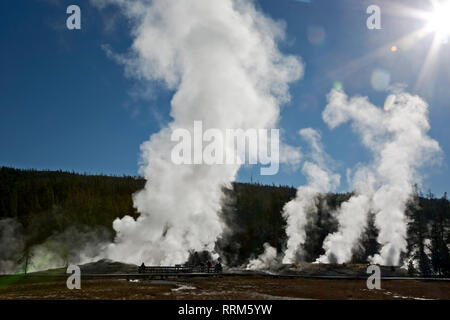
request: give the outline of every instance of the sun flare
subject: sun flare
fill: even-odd
[[[401,47],[407,47],[408,44],[417,42],[422,39],[432,39],[430,46],[426,55],[423,60],[421,69],[416,82],[416,88],[423,88],[434,71],[437,67],[438,59],[449,58],[439,54],[449,44],[450,36],[450,0],[428,0],[429,5],[427,9],[421,8],[421,9],[410,7],[403,5],[397,5],[393,6],[399,15],[423,21],[423,26],[419,29],[414,30],[410,33],[397,40],[392,43]]]
[[[443,3],[435,3],[433,12],[430,13],[427,18],[428,23],[426,29],[430,32],[434,32],[437,37],[443,40],[447,40],[450,35],[450,1]]]

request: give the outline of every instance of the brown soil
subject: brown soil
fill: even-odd
[[[82,279],[80,290],[69,290],[66,286],[66,277],[37,279],[24,278],[18,279],[11,283],[0,285],[0,299],[128,299],[218,299],[222,300],[233,299],[450,299],[450,282],[408,280],[382,280],[381,284],[382,290],[368,290],[365,280],[341,280],[290,278],[275,278],[260,276],[218,276],[216,277],[205,277],[178,279],[168,281],[146,280],[140,280],[128,281],[124,279]]]

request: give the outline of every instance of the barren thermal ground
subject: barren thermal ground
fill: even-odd
[[[366,280],[340,280],[293,278],[276,278],[256,276],[226,276],[187,278],[179,278],[175,280],[153,280],[99,279],[89,279],[83,280],[81,290],[67,290],[65,278],[23,278],[7,284],[8,277],[1,277],[0,299],[13,300],[31,299],[44,300],[86,299],[115,300],[190,299],[217,299],[221,300],[238,299],[333,299],[450,299],[450,282],[411,280],[383,280],[381,290],[367,290]]]

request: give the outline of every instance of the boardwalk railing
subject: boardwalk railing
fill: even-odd
[[[209,269],[205,266],[143,266],[145,267],[140,266],[138,269],[138,273],[158,274],[162,274],[187,273],[216,273],[221,271],[218,270],[214,267],[210,267]]]

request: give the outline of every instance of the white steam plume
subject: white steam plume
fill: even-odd
[[[302,169],[303,174],[306,176],[307,184],[298,188],[296,198],[287,203],[283,209],[283,215],[287,222],[286,233],[288,237],[287,246],[282,263],[294,263],[301,254],[301,249],[306,239],[305,227],[307,223],[308,214],[313,214],[317,212],[317,196],[321,193],[329,192],[336,188],[340,182],[340,176],[331,172],[327,167],[328,157],[324,151],[321,142],[321,134],[314,129],[309,128],[300,130],[300,134],[310,145],[312,150],[310,160],[305,162]]]
[[[363,144],[373,153],[374,159],[370,165],[359,168],[353,178],[353,183],[357,194],[341,206],[338,217],[339,230],[325,239],[323,246],[326,252],[318,261],[343,263],[351,259],[352,251],[366,223],[369,209],[375,213],[375,224],[379,230],[378,241],[382,246],[380,253],[371,258],[371,262],[386,265],[399,265],[401,253],[406,250],[406,233],[405,208],[412,195],[412,184],[420,179],[417,170],[434,159],[440,151],[438,143],[427,135],[429,129],[428,116],[428,105],[419,97],[401,91],[389,96],[383,109],[376,107],[363,97],[348,98],[344,92],[332,89],[328,97],[329,102],[323,113],[323,119],[332,129],[348,121],[352,121],[352,127],[360,136]]]
[[[65,267],[71,264],[79,265],[97,260],[98,256],[110,242],[111,232],[105,228],[101,227],[94,228],[86,226],[70,226],[60,233],[56,233],[47,238],[44,242],[37,244],[30,248],[29,264],[27,267],[27,272],[32,272],[57,268]]]
[[[277,41],[283,38],[283,26],[267,17],[257,10],[252,1],[234,0],[201,0],[181,1],[177,0],[133,1],[118,0],[104,1],[92,1],[100,6],[109,3],[117,4],[123,10],[134,26],[132,34],[134,39],[130,56],[118,58],[125,64],[128,73],[144,80],[164,82],[168,88],[176,91],[171,102],[171,114],[173,121],[141,146],[143,163],[141,170],[147,180],[146,188],[134,195],[134,205],[142,215],[136,220],[128,216],[115,220],[113,226],[117,233],[116,243],[112,243],[105,254],[111,259],[135,263],[164,264],[182,263],[187,259],[189,250],[213,250],[215,241],[222,231],[223,226],[217,214],[221,209],[222,187],[229,186],[235,178],[240,165],[209,166],[205,165],[174,165],[170,157],[174,143],[169,140],[173,129],[182,128],[192,131],[194,121],[202,119],[204,131],[209,128],[226,129],[272,128],[276,125],[279,115],[279,105],[289,99],[288,84],[300,78],[303,71],[302,65],[296,57],[282,55],[277,48]]]
[[[357,190],[355,195],[351,197],[348,201],[343,203],[336,213],[338,218],[339,230],[333,234],[329,234],[324,241],[323,246],[326,253],[317,259],[318,262],[325,263],[344,263],[350,261],[352,257],[354,247],[367,223],[367,215],[370,209],[370,197],[365,194],[359,194]]]
[[[20,261],[25,244],[23,234],[23,226],[14,219],[10,218],[0,219],[0,274],[18,273],[21,269]]]
[[[271,270],[276,268],[276,267],[280,265],[280,260],[279,262],[278,257],[277,250],[269,244],[265,242],[264,247],[264,252],[255,259],[251,260],[250,261],[246,267],[247,270]]]
[[[29,238],[33,238],[33,230],[27,234],[22,224],[15,219],[11,218],[0,219],[0,274],[21,273],[25,271],[32,272],[64,267],[70,264],[81,264],[93,261],[102,252],[104,247],[109,243],[111,236],[110,231],[102,227],[93,228],[85,226],[70,226],[60,233],[56,233],[47,238],[43,242],[37,243],[27,249],[25,239]],[[35,222],[40,218],[36,217]]]

